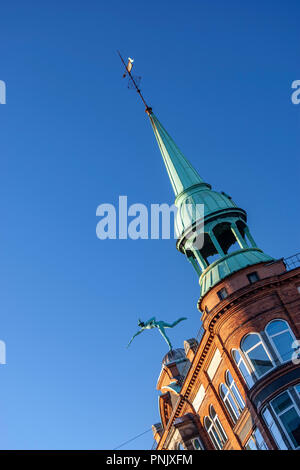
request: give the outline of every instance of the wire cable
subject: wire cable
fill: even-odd
[[[119,445],[115,448],[112,450],[116,450],[125,445],[128,444],[128,443],[133,441],[143,435],[153,430],[152,429],[151,427],[150,429],[149,429],[138,435],[134,437]]]

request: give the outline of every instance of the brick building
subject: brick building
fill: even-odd
[[[184,348],[172,350],[164,357],[156,388],[160,391],[159,402],[161,423],[153,425],[153,433],[159,449],[215,449],[219,450],[262,449],[300,449],[300,351],[300,256],[296,255],[289,260],[275,259],[265,253],[257,246],[248,226],[246,212],[237,206],[229,195],[213,191],[186,159],[150,108],[146,108],[156,138],[175,194],[178,233],[177,248],[191,263],[199,279],[200,297],[198,304],[202,323],[198,337],[184,341]]]

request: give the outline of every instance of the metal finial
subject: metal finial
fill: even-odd
[[[134,60],[130,57],[128,58],[128,62],[127,66],[124,60],[119,51],[117,51],[120,58],[126,70],[124,74],[123,73],[123,78],[125,78],[128,74],[129,80],[128,88],[135,88],[140,97],[141,98],[146,109],[145,110],[149,116],[152,112],[152,108],[148,106],[143,96],[139,87],[140,82],[142,77],[138,76],[134,76],[131,72],[133,65]]]

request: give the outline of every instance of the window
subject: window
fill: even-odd
[[[232,355],[244,379],[248,387],[249,388],[250,388],[254,385],[254,381],[251,374],[250,374],[249,370],[244,361],[239,351],[237,350],[232,350]]]
[[[277,397],[271,401],[272,408],[279,420],[287,437],[288,437],[291,444],[294,449],[300,448],[300,416],[298,408],[295,403],[289,391],[285,391]]]
[[[252,272],[247,275],[248,281],[249,279],[250,284],[257,282],[259,279],[258,273],[256,272]]]
[[[300,384],[299,384],[295,386],[295,389],[298,394],[298,395],[300,399]]]
[[[199,438],[196,438],[192,440],[192,443],[195,450],[202,450],[204,449],[202,443]]]
[[[283,320],[272,320],[266,327],[265,331],[279,358],[282,363],[286,362],[291,360],[294,350],[292,346],[295,338],[287,322]]]
[[[220,395],[226,407],[233,422],[235,424],[240,414],[240,412],[234,400],[230,391],[226,385],[222,384],[220,386]]]
[[[200,253],[202,257],[205,261],[208,266],[221,257],[221,255],[217,250],[210,237],[208,233],[204,233],[203,240],[203,246],[200,250]]]
[[[266,348],[261,339],[259,334],[255,333],[250,333],[243,339],[241,344],[241,348],[246,355],[257,377],[260,378],[271,370],[272,370],[274,366],[272,361]]]
[[[226,383],[228,386],[233,396],[235,402],[240,412],[244,409],[245,405],[245,403],[241,395],[233,378],[229,370],[228,370],[225,375],[226,377]]]
[[[280,431],[276,423],[275,422],[273,417],[269,410],[267,408],[263,411],[262,415],[267,425],[269,430],[273,437],[279,450],[287,450],[287,447],[283,439]]]
[[[226,298],[227,296],[228,298],[228,293],[226,288],[223,288],[217,292],[217,294],[220,300],[222,300]]]
[[[247,442],[245,446],[245,450],[268,450],[268,448],[258,428],[256,428],[254,432],[252,434],[250,438]]]
[[[213,233],[224,254],[232,253],[241,249],[235,234],[233,231],[229,222],[223,222],[216,225],[213,229]]]
[[[206,429],[211,440],[214,446],[217,450],[221,450],[228,439],[226,434],[213,407],[211,404],[210,409],[210,417],[205,417],[204,422],[205,429]]]

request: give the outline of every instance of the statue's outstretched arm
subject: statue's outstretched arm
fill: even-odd
[[[140,330],[135,334],[133,336],[127,346],[127,348],[129,347],[134,338],[140,334],[145,330],[142,329]]]

